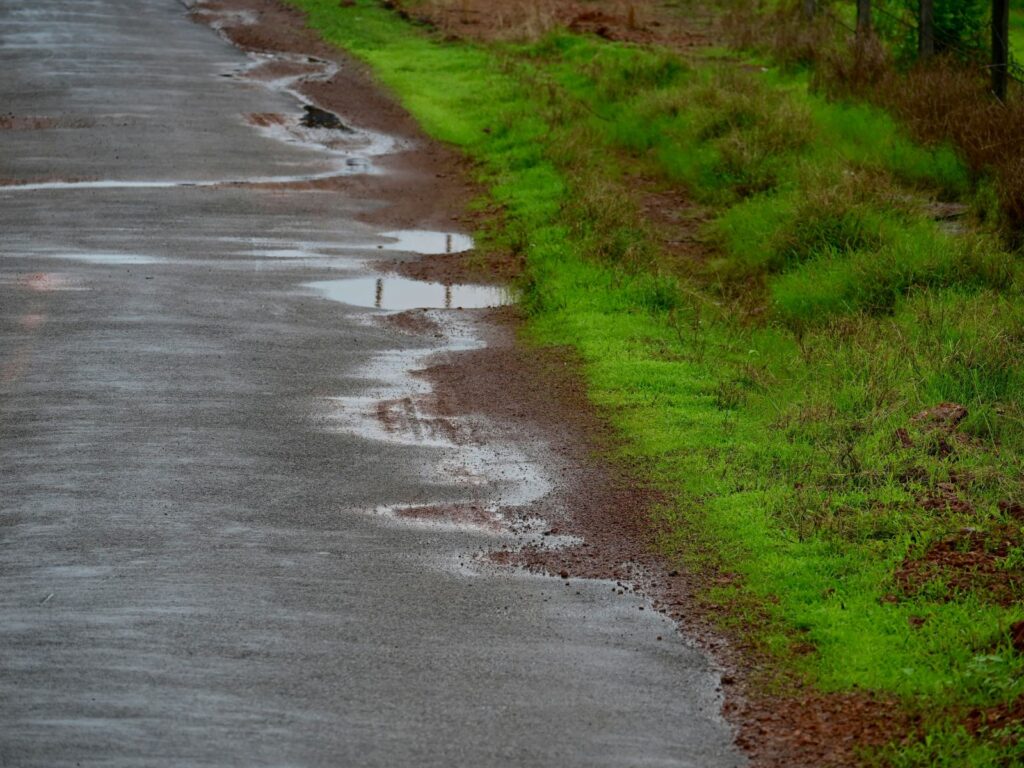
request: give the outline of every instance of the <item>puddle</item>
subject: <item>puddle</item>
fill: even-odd
[[[347,233],[338,233],[339,239],[334,241],[305,242],[280,238],[220,238],[225,242],[233,242],[251,247],[239,254],[261,258],[317,258],[341,256],[351,259],[348,253],[383,250],[424,255],[456,254],[474,249],[474,239],[464,234],[419,230],[381,232],[380,237],[392,241],[387,243],[359,241],[349,242],[345,240]]]
[[[382,276],[312,282],[306,285],[321,293],[326,298],[353,306],[396,311],[415,309],[467,309],[496,307],[511,303],[512,298],[508,290],[500,287],[480,285],[447,285],[413,280],[396,276]]]
[[[552,542],[542,534],[551,527],[537,516],[526,520],[506,516],[505,509],[523,509],[549,494],[554,486],[542,467],[515,444],[497,440],[487,419],[477,416],[437,414],[432,397],[434,390],[430,381],[418,375],[439,353],[463,351],[484,347],[472,322],[459,315],[432,313],[430,319],[444,329],[444,342],[437,346],[380,352],[351,377],[364,383],[358,394],[322,398],[315,417],[318,429],[353,435],[366,440],[432,449],[420,468],[424,480],[448,487],[447,498],[431,501],[401,501],[364,510],[402,525],[435,526],[486,532],[545,547]]]
[[[380,249],[413,253],[424,255],[434,255],[450,253],[460,253],[474,249],[474,242],[472,238],[463,234],[416,230],[401,230],[397,231],[384,232],[380,235],[395,241],[378,247]]]

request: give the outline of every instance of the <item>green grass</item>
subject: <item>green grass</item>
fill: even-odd
[[[987,532],[1014,525],[998,502],[1024,501],[1024,319],[1018,259],[986,234],[952,235],[927,217],[928,202],[958,200],[974,194],[971,178],[950,148],[916,146],[885,113],[863,105],[831,102],[808,92],[806,79],[712,59],[683,62],[671,53],[556,33],[534,44],[479,46],[438,40],[367,1],[343,8],[334,0],[293,0],[327,38],[366,60],[431,134],[466,151],[505,215],[482,241],[523,252],[528,262],[522,290],[534,343],[572,345],[580,352],[591,397],[624,436],[624,457],[641,460],[672,501],[657,512],[668,524],[661,546],[667,555],[694,564],[709,562],[742,578],[703,597],[726,608],[726,624],[742,624],[752,599],[765,616],[756,637],[786,669],[801,671],[822,690],[869,689],[900,697],[932,723],[927,738],[889,756],[899,765],[937,765],[952,754],[964,765],[999,765],[1015,748],[1001,733],[968,737],[955,723],[962,708],[1007,704],[1024,693],[1024,661],[1008,645],[1007,626],[1024,615],[1019,603],[1005,608],[981,587],[948,595],[936,580],[904,596],[892,579],[901,562],[965,527]],[[699,260],[671,259],[640,212],[636,179],[683,189],[712,215],[701,231],[711,255]],[[954,437],[935,433],[912,419],[922,409],[950,399],[971,413]],[[921,502],[950,490],[970,508],[928,508]],[[1022,570],[1020,552],[999,561],[1010,573]],[[790,654],[795,639],[815,646],[812,655]]]
[[[1020,0],[1011,0],[1009,31],[1010,33],[1010,46],[1011,56],[1018,62],[1024,61],[1024,1]]]

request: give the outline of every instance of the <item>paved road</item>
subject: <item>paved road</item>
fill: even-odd
[[[357,136],[332,151],[301,143],[314,134],[249,125],[245,113],[298,115],[300,104],[288,93],[239,80],[251,60],[187,16],[177,0],[0,0],[0,180],[33,185],[0,187],[0,760],[3,766],[285,766],[722,766],[738,764],[707,663],[633,598],[615,596],[604,582],[564,587],[560,580],[482,570],[465,556],[496,539],[481,531],[398,523],[383,512],[398,505],[465,498],[468,476],[495,498],[543,490],[542,469],[523,465],[504,480],[473,465],[518,462],[515,446],[453,447],[414,430],[375,433],[365,409],[420,383],[403,375],[423,342],[373,321],[371,312],[326,299],[306,284],[358,274],[389,240],[355,217],[378,203],[336,193],[214,183],[362,171],[387,144],[386,137]]]

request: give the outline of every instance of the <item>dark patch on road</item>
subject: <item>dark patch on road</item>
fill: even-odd
[[[339,117],[334,113],[310,104],[303,106],[304,114],[300,121],[302,125],[308,128],[315,128],[337,130],[348,133],[352,133],[353,129],[343,123]]]

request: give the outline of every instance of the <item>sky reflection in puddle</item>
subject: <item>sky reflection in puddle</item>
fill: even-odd
[[[502,287],[479,285],[448,285],[412,280],[396,276],[382,276],[314,282],[308,285],[329,299],[353,306],[399,311],[413,309],[465,309],[495,307],[511,303],[512,299],[508,290]]]
[[[395,242],[379,246],[380,249],[428,255],[433,255],[451,253],[460,253],[470,250],[475,246],[472,238],[462,234],[420,230],[397,230],[399,231],[383,232],[380,236],[395,240]]]

